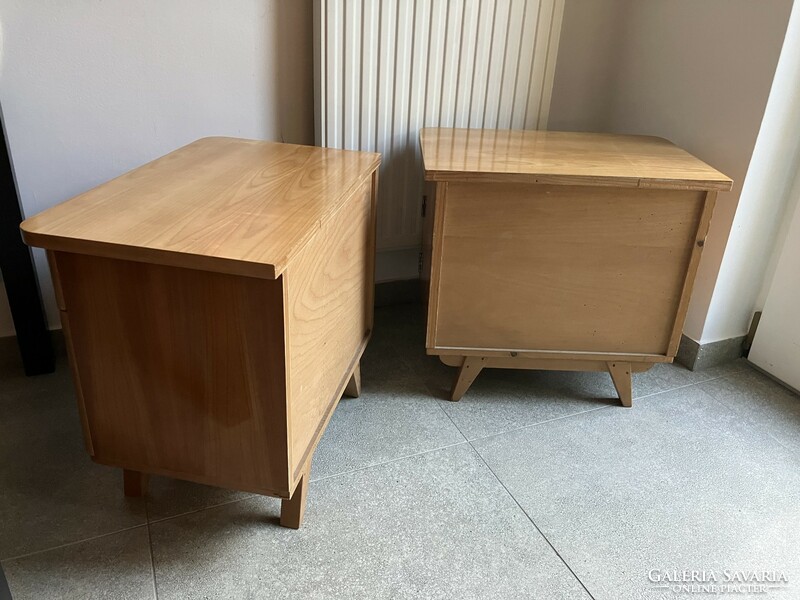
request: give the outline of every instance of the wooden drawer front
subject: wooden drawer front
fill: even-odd
[[[74,367],[83,399],[96,462],[235,488],[287,496],[290,490],[287,461],[282,282],[60,252],[55,254],[68,320]]]
[[[670,340],[705,201],[705,192],[501,183],[457,183],[449,183],[444,198],[440,277],[434,336],[435,348],[451,347],[666,354]]]

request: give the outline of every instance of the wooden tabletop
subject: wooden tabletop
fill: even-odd
[[[217,137],[199,140],[22,222],[23,239],[30,245],[50,249],[270,278],[279,276],[289,260],[351,193],[367,179],[381,162],[379,154]]]
[[[466,180],[527,182],[536,183],[707,190],[731,190],[732,180],[700,160],[666,140],[657,137],[591,133],[428,128],[422,130],[420,136],[426,179],[434,181],[461,181]]]

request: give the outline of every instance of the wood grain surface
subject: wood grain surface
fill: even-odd
[[[30,245],[62,251],[274,279],[348,197],[371,177],[380,160],[380,155],[285,144],[215,137],[201,139],[22,222],[23,239]]]
[[[287,460],[287,416],[285,378],[282,282],[76,254],[55,252],[66,311],[61,316],[66,324],[95,461],[142,472],[164,474],[227,487],[285,496],[291,492]]]
[[[420,136],[429,204],[435,207],[433,214],[426,214],[421,277],[429,282],[426,348],[429,354],[439,355],[446,364],[460,368],[450,396],[458,401],[483,368],[517,368],[609,371],[624,406],[631,406],[631,375],[659,362],[671,362],[675,355],[718,191],[731,190],[732,180],[695,157],[662,138],[611,134],[450,129],[423,129]]]
[[[373,312],[372,302],[374,239],[374,215],[373,188],[371,180],[359,190],[340,212],[330,219],[321,232],[295,259],[285,273],[287,287],[286,318],[291,434],[291,461],[295,478],[300,476],[302,468],[312,453],[331,414],[353,373],[358,368],[357,361],[371,331]]]
[[[437,346],[551,350],[618,353],[667,354],[704,203],[704,192],[665,190],[637,190],[564,186],[450,182],[444,208],[441,267],[435,337]]]
[[[638,187],[728,191],[732,185],[730,178],[668,141],[657,137],[591,133],[433,128],[422,130],[420,136],[426,179],[433,181],[493,181],[625,187]]]

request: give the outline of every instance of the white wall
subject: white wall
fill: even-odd
[[[768,293],[754,341],[748,357],[750,361],[796,390],[800,390],[800,321],[797,313],[800,306],[800,217],[800,173],[794,172],[794,182],[785,214],[785,219],[787,234],[782,242],[777,245],[777,260],[776,269],[770,285],[767,286]],[[800,56],[799,48],[795,42],[795,56]]]
[[[708,340],[723,339],[738,335],[748,327],[754,311],[763,308],[788,228],[793,210],[789,205],[800,193],[800,53],[800,3],[795,3],[761,127],[756,144],[713,295],[703,334]]]
[[[0,0],[2,47],[0,51],[0,98],[23,209],[29,216],[202,136],[219,135],[313,143],[312,13],[310,0],[86,0],[67,2],[60,0]],[[46,264],[40,251],[36,251],[36,260],[51,328],[59,325]],[[0,303],[0,336],[12,334],[7,308]]]
[[[706,332],[706,323],[727,239],[759,129],[791,9],[792,0],[702,0],[567,0],[555,78],[549,128],[555,130],[584,130],[664,136],[736,180],[732,193],[720,194],[698,274],[684,332],[693,339],[704,342],[746,333],[748,323],[739,318],[735,327]],[[750,285],[760,288],[760,274],[746,265],[732,265],[743,277],[736,287],[737,292]],[[733,294],[730,301],[740,302]]]

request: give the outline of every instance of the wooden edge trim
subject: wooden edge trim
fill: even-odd
[[[86,450],[90,456],[94,457],[95,455],[87,411],[79,372],[76,360],[72,339],[68,313],[65,311],[61,311],[60,316],[62,324],[62,331],[64,336],[66,348],[76,394],[79,416],[81,423]]]
[[[274,265],[259,263],[231,260],[224,258],[175,252],[164,250],[114,244],[89,240],[85,240],[27,232],[23,232],[23,240],[30,246],[44,248],[51,251],[84,254],[104,258],[146,263],[249,277],[275,280],[277,277]]]
[[[372,174],[371,187],[369,233],[370,238],[368,246],[367,266],[367,312],[366,319],[369,331],[373,329],[374,325],[375,280],[377,244],[377,196],[379,188],[379,171],[377,168]]]
[[[57,306],[61,312],[66,310],[66,309],[58,266],[55,253],[51,250],[46,250],[46,256],[49,266],[54,289],[54,293]]]
[[[567,351],[492,349],[453,347],[434,347],[427,349],[427,353],[431,355],[480,356],[489,357],[547,359],[562,360],[594,360],[606,362],[611,361],[642,362],[672,362],[672,357],[658,354]]]
[[[275,497],[283,499],[289,499],[288,492],[267,488],[260,488],[246,485],[238,481],[224,481],[217,477],[205,477],[201,475],[166,469],[155,468],[151,465],[134,465],[127,463],[123,463],[113,460],[99,460],[92,456],[93,462],[106,466],[128,470],[150,475],[159,475],[198,483],[218,487],[225,487],[230,489]]]
[[[431,272],[430,276],[426,339],[426,345],[429,349],[435,346],[439,302],[440,280],[441,275],[445,214],[447,192],[448,188],[447,183],[437,183],[435,191],[435,206],[432,242]]]
[[[291,408],[292,404],[290,379],[291,369],[291,354],[289,350],[289,340],[291,340],[290,323],[288,308],[289,304],[289,292],[288,273],[284,273],[279,276],[278,280],[281,286],[282,317],[283,327],[283,351],[284,373],[284,403],[286,435],[286,456],[287,460],[285,474],[286,480],[291,488],[293,474],[291,469],[293,454],[292,421]]]
[[[700,180],[597,176],[563,175],[527,173],[504,173],[425,170],[425,180],[440,182],[476,182],[499,183],[519,183],[603,187],[638,188],[696,191],[729,191],[732,187],[732,180]]]
[[[498,183],[518,183],[589,186],[603,186],[633,188],[638,188],[639,179],[631,177],[606,178],[601,177],[589,178],[581,176],[554,175],[550,174],[483,172],[445,171],[432,171],[426,171],[426,180],[438,182],[475,182]]]
[[[701,258],[702,251],[709,228],[718,192],[707,192],[704,199],[702,211],[699,219],[688,267],[681,291],[680,299],[675,317],[674,325],[667,348],[667,356],[672,357],[676,355],[688,311],[690,299],[690,290],[692,289]]]
[[[733,183],[731,179],[710,180],[663,179],[649,178],[647,179],[641,179],[639,187],[651,189],[672,189],[692,191],[731,191]]]
[[[608,362],[603,360],[554,359],[494,357],[484,357],[483,368],[495,368],[533,370],[589,371],[606,372],[608,368]],[[441,355],[441,359],[444,364],[454,367],[459,367],[463,364],[465,357],[450,355]],[[643,372],[649,370],[656,363],[640,361],[631,361],[631,368],[633,372]]]

